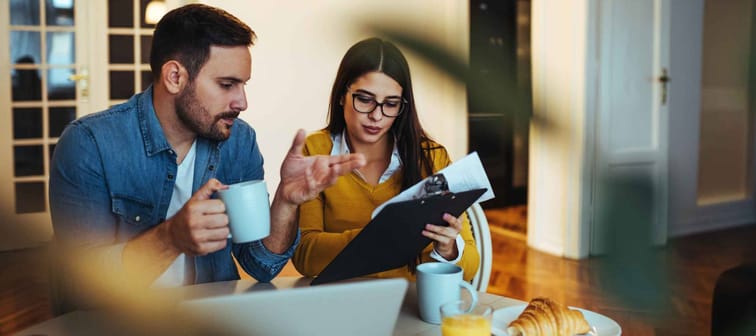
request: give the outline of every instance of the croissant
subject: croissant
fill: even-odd
[[[577,310],[570,309],[548,298],[534,298],[521,314],[513,321],[508,326],[507,331],[510,336],[538,336],[542,335],[557,336],[572,336],[578,334],[584,334],[590,332],[591,328],[581,312]]]

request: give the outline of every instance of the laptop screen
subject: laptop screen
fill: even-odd
[[[220,334],[265,335],[392,335],[408,285],[406,279],[375,279],[336,283],[309,287],[248,291],[247,293],[185,301],[180,306],[194,318],[203,319],[213,328],[212,332]]]

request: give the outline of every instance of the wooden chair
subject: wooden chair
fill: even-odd
[[[492,252],[492,245],[490,231],[487,219],[483,210],[478,203],[474,203],[466,212],[472,227],[472,231],[480,258],[480,265],[478,270],[472,281],[472,285],[480,292],[486,292],[491,274],[493,253]]]

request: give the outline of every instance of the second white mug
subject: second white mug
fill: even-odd
[[[428,323],[441,324],[441,316],[439,308],[442,304],[454,301],[459,300],[461,288],[466,289],[470,294],[472,302],[471,307],[475,306],[478,300],[477,291],[467,282],[463,280],[463,269],[456,265],[448,263],[436,262],[430,262],[421,264],[417,266],[417,287],[419,311],[421,319]]]

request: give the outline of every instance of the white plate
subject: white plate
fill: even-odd
[[[492,334],[498,336],[507,336],[506,329],[509,324],[520,315],[527,305],[523,304],[521,305],[511,306],[495,310],[492,316]],[[589,325],[595,327],[598,332],[596,336],[617,336],[621,335],[621,327],[613,320],[603,315],[580,308],[569,307],[578,310],[582,312]]]

